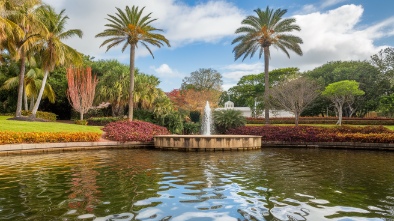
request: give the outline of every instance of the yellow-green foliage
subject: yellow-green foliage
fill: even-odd
[[[37,118],[44,119],[50,121],[56,121],[56,114],[49,112],[47,112],[37,111],[36,116]],[[30,111],[26,111],[24,110],[20,113],[24,116],[28,116],[32,114],[32,112]]]
[[[101,133],[87,132],[56,132],[52,133],[46,132],[20,132],[4,131],[0,131],[0,145],[5,144],[29,143],[46,143],[69,142],[94,142],[99,140],[101,136]]]

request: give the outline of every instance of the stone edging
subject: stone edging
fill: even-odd
[[[106,141],[103,142],[79,142],[57,143],[37,143],[29,144],[25,143],[21,144],[12,144],[0,145],[0,155],[11,155],[33,153],[61,152],[70,151],[86,150],[95,149],[103,149],[126,148],[131,148],[152,147],[154,142],[145,142],[147,143],[139,142],[126,142]]]
[[[293,142],[273,141],[262,141],[262,148],[267,147],[288,147],[295,148],[293,147],[306,148],[314,148],[337,149],[356,149],[373,150],[377,150],[394,151],[394,143],[372,143],[350,142],[297,142]]]

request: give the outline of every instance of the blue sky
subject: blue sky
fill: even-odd
[[[85,33],[82,39],[77,38],[68,40],[68,44],[84,54],[93,56],[97,59],[116,59],[125,64],[129,63],[129,52],[121,53],[121,48],[114,48],[107,52],[99,47],[104,39],[93,37],[105,28],[107,14],[115,14],[115,7],[124,9],[126,5],[146,6],[145,13],[152,12],[152,17],[159,19],[152,24],[164,30],[163,34],[170,40],[171,47],[156,48],[152,47],[155,58],[151,57],[147,51],[140,47],[137,52],[136,65],[142,72],[157,76],[161,81],[160,87],[167,92],[180,87],[183,78],[200,68],[214,68],[222,74],[224,83],[223,87],[224,91],[235,85],[243,75],[262,73],[264,66],[263,60],[256,56],[251,59],[240,60],[234,61],[231,42],[235,37],[234,32],[246,16],[254,14],[253,10],[259,8],[288,9],[286,17],[294,17],[302,30],[294,33],[302,38],[304,42],[301,47],[305,55],[299,56],[291,52],[289,60],[280,50],[272,49],[271,54],[270,69],[290,67],[298,67],[302,71],[310,70],[331,61],[342,60],[365,60],[380,50],[389,46],[394,47],[394,1],[390,0],[196,0],[49,0],[43,1],[53,6],[58,10],[66,9],[66,13],[70,18],[68,22],[68,29],[80,29]]]

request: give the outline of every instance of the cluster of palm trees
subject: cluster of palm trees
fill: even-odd
[[[82,31],[77,29],[65,30],[65,23],[68,18],[62,10],[58,15],[50,6],[42,4],[41,0],[5,0],[0,3],[0,50],[19,63],[20,71],[18,85],[18,99],[16,117],[21,116],[23,94],[33,96],[31,92],[26,94],[29,76],[25,77],[26,62],[35,57],[44,75],[39,93],[35,94],[36,101],[32,110],[32,117],[34,117],[44,92],[48,75],[56,66],[81,63],[83,59],[80,53],[63,43],[62,40],[75,36],[82,37]],[[240,35],[233,40],[232,44],[237,44],[234,48],[235,59],[251,57],[258,51],[260,59],[264,54],[265,72],[265,97],[267,102],[269,94],[268,70],[270,55],[270,47],[273,46],[281,50],[289,57],[288,49],[299,55],[303,55],[300,46],[302,39],[289,33],[295,30],[299,32],[300,28],[296,23],[294,18],[282,18],[288,10],[274,10],[268,8],[264,11],[259,9],[255,10],[256,16],[249,16],[242,21],[242,26],[234,32]],[[144,15],[144,8],[132,7],[127,6],[124,11],[118,8],[116,15],[108,15],[106,29],[95,36],[106,38],[100,46],[106,46],[108,50],[120,45],[123,53],[129,46],[130,54],[128,104],[129,109],[128,118],[131,122],[133,118],[134,99],[139,101],[143,98],[144,102],[139,103],[144,107],[149,107],[153,105],[153,101],[149,99],[150,95],[135,93],[134,83],[135,79],[135,52],[139,44],[147,49],[153,57],[153,53],[149,46],[161,47],[165,45],[170,46],[169,40],[161,34],[162,30],[151,26],[156,19],[151,18],[151,13]],[[140,75],[147,83],[142,87],[148,87],[159,84],[146,76]],[[267,104],[265,110],[266,123],[269,122],[269,108]],[[117,85],[123,88],[124,85]]]
[[[82,31],[78,29],[65,30],[65,25],[68,18],[64,13],[64,10],[57,14],[51,6],[43,4],[40,0],[8,0],[0,2],[0,48],[2,56],[7,56],[11,59],[19,64],[19,78],[8,82],[9,87],[17,81],[18,87],[18,96],[15,117],[21,117],[23,98],[25,96],[25,107],[27,110],[27,101],[26,97],[30,96],[32,101],[31,108],[32,113],[31,117],[35,119],[37,111],[45,90],[50,91],[46,95],[52,94],[46,83],[49,74],[56,66],[83,63],[82,55],[74,49],[62,42],[64,40],[74,36],[82,37]],[[31,80],[39,74],[43,74],[41,85],[38,93],[33,93],[33,87],[37,85]],[[27,63],[31,69],[25,75]]]

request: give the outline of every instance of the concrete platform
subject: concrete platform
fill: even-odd
[[[177,135],[159,135],[154,137],[154,144],[155,148],[171,150],[200,151],[229,150],[238,150],[261,149],[261,136],[237,135]]]

